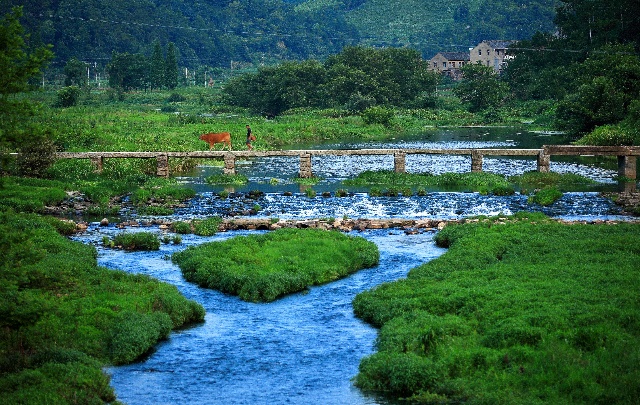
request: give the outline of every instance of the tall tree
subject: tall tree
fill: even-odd
[[[76,58],[71,58],[67,63],[64,68],[65,80],[65,86],[70,86],[75,85],[81,87],[86,86],[88,81],[87,74],[87,64],[81,61]]]
[[[109,86],[116,88],[121,88],[125,90],[136,89],[142,89],[148,86],[148,60],[143,54],[114,53],[110,62],[107,66],[107,71],[109,75]]]
[[[24,124],[24,116],[31,113],[31,105],[16,99],[12,96],[29,89],[29,80],[40,75],[42,70],[53,56],[50,46],[44,46],[31,50],[27,48],[26,42],[28,38],[19,20],[22,15],[22,7],[14,7],[0,22],[0,147],[5,145],[11,147],[18,141]]]
[[[634,43],[637,50],[640,46],[640,2],[636,0],[561,0],[563,5],[558,8],[555,20],[562,36],[568,40],[571,45],[577,48],[593,49],[610,43]]]
[[[499,78],[492,67],[486,66],[479,64],[468,64],[462,67],[463,79],[453,91],[461,100],[469,105],[469,110],[473,112],[477,112],[501,106],[508,93],[508,86],[503,82]]]
[[[153,48],[150,63],[150,85],[153,89],[157,89],[162,88],[165,84],[165,73],[166,69],[165,65],[165,61],[162,50],[161,45],[159,40],[155,40],[152,46]]]
[[[178,84],[178,77],[179,73],[177,57],[176,50],[175,46],[173,42],[169,42],[167,46],[166,56],[165,63],[165,78],[164,83],[167,88],[171,89],[175,89]]]
[[[50,46],[43,46],[30,51],[27,47],[26,42],[28,35],[25,35],[24,30],[19,20],[22,15],[22,7],[14,7],[11,13],[7,14],[0,22],[0,93],[1,101],[5,101],[10,95],[27,90],[29,86],[28,82],[31,78],[41,74],[41,69],[45,67],[49,60],[53,58],[53,53]]]

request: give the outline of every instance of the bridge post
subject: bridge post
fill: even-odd
[[[157,176],[162,177],[167,177],[169,176],[168,155],[166,154],[160,154],[156,156],[157,170]]]
[[[471,171],[474,172],[482,172],[483,164],[483,156],[480,152],[476,150],[472,150],[471,157]]]
[[[396,152],[398,153],[394,153],[394,171],[397,173],[403,173],[405,172],[406,162],[406,153],[402,152]]]
[[[627,156],[617,156],[618,160],[618,175],[626,178],[636,180],[636,172],[637,156],[631,156],[625,155]]]
[[[312,170],[311,154],[306,153],[302,153],[301,155],[300,153],[300,162],[299,177],[302,178],[309,178],[313,177]]]
[[[94,167],[94,171],[97,173],[101,173],[103,169],[103,157],[101,156],[97,156],[95,157],[91,157],[90,160]]]
[[[232,175],[236,174],[235,167],[235,155],[230,153],[228,153],[224,155],[224,166],[223,173],[227,175]]]
[[[550,155],[545,154],[543,149],[541,150],[537,157],[537,171],[543,173],[548,173],[550,170]]]

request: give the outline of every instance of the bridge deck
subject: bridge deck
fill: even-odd
[[[636,159],[640,154],[640,147],[622,146],[586,146],[564,145],[546,145],[539,149],[508,149],[504,148],[486,149],[343,149],[323,150],[319,149],[301,150],[271,150],[267,151],[243,150],[233,150],[150,152],[58,152],[55,157],[62,159],[90,159],[95,164],[98,171],[102,171],[103,159],[108,158],[157,158],[157,176],[169,176],[168,158],[203,158],[224,159],[225,165],[224,173],[235,174],[235,162],[237,158],[272,157],[277,156],[300,157],[300,177],[312,177],[312,156],[340,156],[389,155],[394,156],[394,171],[399,172],[404,172],[406,155],[428,154],[433,155],[471,155],[471,171],[482,171],[482,164],[483,156],[537,156],[538,171],[544,172],[549,171],[550,157],[554,155],[587,155],[618,156],[618,175],[632,179],[636,179]]]

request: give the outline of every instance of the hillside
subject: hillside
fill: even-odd
[[[347,45],[386,46],[405,46],[418,49],[426,59],[439,51],[463,50],[485,39],[527,39],[537,31],[554,31],[553,20],[559,0],[455,0],[448,2],[433,0],[405,0],[401,2],[388,0],[212,0],[201,2],[182,0],[5,0],[0,5],[0,13],[6,14],[12,5],[22,5],[24,9],[23,25],[31,34],[33,43],[52,43],[57,57],[56,65],[60,66],[73,57],[103,66],[115,52],[151,54],[151,43],[157,39],[164,45],[173,41],[179,52],[180,66],[195,67],[203,65],[215,67],[228,67],[231,63],[270,64],[283,60],[320,59],[339,52]]]
[[[463,51],[486,39],[513,39],[518,40],[530,38],[536,31],[550,32],[554,30],[553,19],[555,15],[555,7],[560,4],[560,0],[536,0],[532,1],[512,0],[457,0],[446,2],[435,0],[407,0],[400,2],[384,0],[369,0],[357,8],[346,12],[346,20],[357,28],[363,44],[379,46],[407,46],[419,49],[427,59],[440,51]]]

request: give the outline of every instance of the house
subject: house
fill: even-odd
[[[430,59],[429,66],[429,70],[439,72],[450,77],[455,80],[460,79],[462,74],[460,69],[470,61],[470,54],[466,52],[440,52]]]
[[[508,60],[513,57],[507,54],[507,48],[517,41],[499,40],[485,40],[470,50],[470,63],[479,63],[488,66],[493,67],[496,73],[500,73]]]

